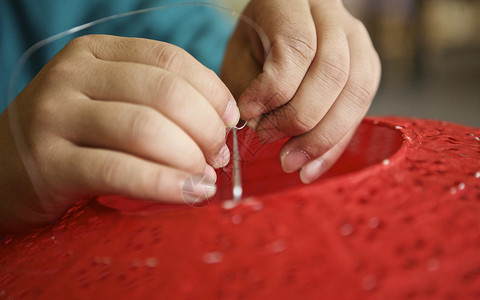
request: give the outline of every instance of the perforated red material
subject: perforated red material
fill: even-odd
[[[249,131],[242,131],[245,199],[241,205],[232,208],[229,202],[218,201],[231,197],[228,167],[219,176],[219,191],[215,203],[204,207],[136,205],[114,197],[102,199],[103,203],[121,210],[108,208],[95,201],[77,204],[57,224],[33,233],[8,237],[1,241],[0,256],[0,297],[43,299],[147,299],[210,298],[233,299],[301,298],[346,299],[480,299],[480,130],[444,122],[399,118],[371,118],[364,121],[346,153],[329,173],[311,185],[300,185],[296,174],[286,175],[281,172],[277,154],[282,141],[265,147],[255,142]]]

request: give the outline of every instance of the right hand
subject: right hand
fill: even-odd
[[[85,36],[73,40],[49,62],[17,97],[8,112],[1,115],[2,135],[1,151],[16,157],[2,157],[2,167],[13,170],[19,165],[23,165],[31,182],[17,183],[39,193],[38,199],[9,199],[19,195],[2,196],[2,211],[7,207],[15,207],[16,211],[9,214],[22,222],[45,223],[59,218],[70,205],[79,199],[96,195],[121,195],[134,198],[180,204],[185,201],[182,195],[182,186],[189,176],[196,173],[205,174],[213,179],[203,189],[203,198],[211,197],[216,177],[213,167],[222,167],[229,162],[229,152],[225,145],[226,127],[234,126],[239,121],[239,112],[233,97],[227,88],[217,76],[180,48],[161,42],[143,39],[106,36]],[[16,121],[10,132],[7,113]],[[14,150],[13,136],[19,148]],[[16,202],[10,206],[5,201]],[[18,163],[21,156],[23,163]]]

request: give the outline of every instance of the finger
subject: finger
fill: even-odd
[[[190,84],[209,101],[228,127],[232,127],[238,123],[239,113],[235,100],[225,85],[214,72],[203,65],[183,49],[167,43],[147,39],[119,37],[102,35],[89,35],[74,40],[73,44],[85,48],[89,54],[96,59],[114,62],[128,62],[152,66],[166,70],[180,77]],[[108,97],[99,97],[103,99],[108,99]],[[125,74],[121,73],[117,77]]]
[[[323,155],[307,163],[301,168],[300,173],[300,178],[303,183],[307,184],[312,182],[316,180],[323,174],[330,169],[339,158],[342,154],[348,145],[356,130],[354,128],[347,133],[341,140]]]
[[[365,37],[366,31],[361,32],[357,30],[356,34],[349,34],[348,37],[350,47],[351,65],[349,79],[334,105],[330,109],[327,114],[314,129],[297,137],[290,139],[283,147],[281,151],[282,164],[285,171],[292,172],[299,169],[308,161],[321,156],[339,142],[351,129],[356,127],[366,113],[375,93],[379,82],[380,74],[380,65],[377,56],[369,39]],[[367,52],[365,49],[371,49]]]
[[[229,88],[235,98],[238,100],[243,92],[253,80],[261,73],[264,57],[264,50],[258,33],[248,24],[244,23],[240,23],[235,30],[228,44],[222,65],[221,74],[221,78]]]
[[[226,131],[224,123],[211,104],[194,88],[179,76],[159,68],[144,65],[129,63],[116,63],[104,61],[96,64],[93,68],[93,72],[96,76],[86,80],[85,92],[90,98],[114,100],[143,105],[154,108],[163,115],[182,128],[200,147],[209,163],[218,168],[222,167],[229,162],[229,152],[225,145],[225,139]],[[104,80],[97,80],[98,76]]]
[[[203,172],[206,166],[206,162],[202,151],[192,138],[173,122],[158,112],[148,107],[124,103],[101,101],[86,101],[78,101],[76,110],[66,110],[61,128],[63,137],[79,145],[84,146],[107,149],[124,152],[148,160],[192,173]]]
[[[350,60],[349,45],[343,27],[339,22],[341,17],[337,10],[329,10],[323,5],[319,5],[311,9],[317,32],[317,54],[299,88],[292,100],[283,106],[263,116],[257,127],[261,140],[267,143],[288,136],[296,136],[309,131],[314,128],[327,113],[343,89],[349,76]]]
[[[239,100],[239,108],[244,119],[250,119],[272,110],[290,101],[304,77],[315,55],[316,49],[316,37],[314,23],[310,11],[308,1],[259,1],[248,7],[246,13],[251,14],[253,19],[265,32],[271,43],[271,49],[265,49],[268,53],[265,60],[262,73],[249,85]]]
[[[85,148],[70,145],[63,147],[62,151],[57,151],[58,158],[56,168],[59,174],[65,174],[62,178],[62,188],[66,194],[111,195],[121,195],[137,199],[175,203],[191,202],[191,198],[185,198],[183,189],[185,182],[192,174],[181,170],[158,164],[123,153],[101,149]],[[205,180],[190,193],[198,195],[197,199],[205,199],[214,195],[216,190],[215,179],[205,175]],[[212,170],[207,169],[199,175],[211,174]]]

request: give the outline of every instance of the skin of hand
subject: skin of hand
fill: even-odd
[[[309,183],[315,180],[335,163],[343,152],[368,109],[379,85],[381,70],[380,60],[373,46],[368,33],[362,23],[350,15],[340,0],[252,0],[243,13],[256,24],[270,43],[266,46],[255,29],[244,21],[239,23],[229,43],[222,68],[222,78],[237,99],[242,118],[249,121],[249,125],[258,132],[260,141],[267,143],[286,137],[291,137],[278,154],[285,172],[299,171],[302,182]]]
[[[94,35],[74,39],[47,64],[17,97],[8,109],[0,117],[0,146],[1,152],[0,191],[0,230],[9,231],[35,226],[56,220],[76,201],[97,195],[121,195],[133,198],[171,203],[186,203],[181,190],[186,179],[193,174],[208,175],[205,184],[195,188],[198,198],[207,198],[215,193],[216,174],[212,166],[218,168],[228,164],[230,154],[225,144],[226,128],[234,126],[239,120],[239,111],[232,94],[214,72],[205,67],[183,50],[167,43],[142,39]]]

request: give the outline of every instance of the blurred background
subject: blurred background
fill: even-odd
[[[344,4],[352,14],[364,22],[370,33],[375,46],[382,60],[383,74],[381,85],[369,112],[370,115],[399,115],[438,119],[480,127],[480,0],[344,0]],[[241,11],[248,0],[217,0],[223,4],[227,3],[236,10]]]

